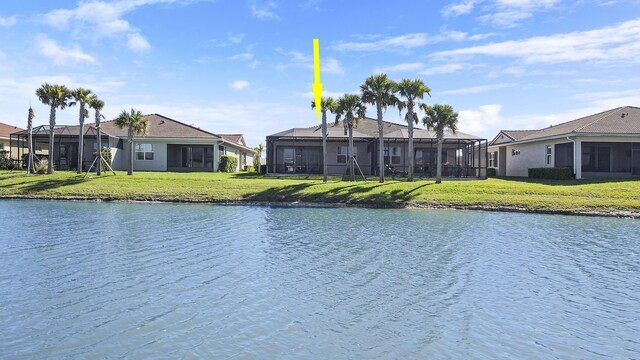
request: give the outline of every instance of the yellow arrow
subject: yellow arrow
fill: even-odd
[[[316,108],[317,118],[320,123],[321,117],[321,112],[322,88],[322,84],[320,81],[320,67],[319,44],[319,39],[313,39],[314,66],[314,82],[312,86]]]

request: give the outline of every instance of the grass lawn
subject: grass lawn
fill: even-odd
[[[86,179],[72,172],[59,171],[52,175],[27,175],[22,171],[0,171],[0,197],[68,198],[91,199],[226,202],[317,202],[388,207],[399,206],[450,207],[523,210],[541,212],[582,213],[594,213],[640,217],[640,180],[580,180],[562,181],[523,179],[519,178],[479,180],[445,180],[437,186],[432,179],[409,182],[402,180],[390,180],[383,184],[378,183],[376,178],[366,182],[347,182],[333,177],[328,184],[323,184],[320,177],[285,177],[277,178],[245,173],[191,173],[137,172],[132,176],[127,176],[125,172],[118,172],[116,176],[109,174],[98,177],[93,174]]]

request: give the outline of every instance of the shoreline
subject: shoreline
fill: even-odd
[[[11,195],[0,195],[0,200],[32,200],[65,201],[110,202],[151,203],[184,204],[200,204],[250,206],[317,208],[354,208],[387,209],[430,210],[450,210],[473,211],[503,212],[554,215],[634,219],[640,219],[640,212],[635,212],[624,210],[611,211],[607,212],[595,210],[564,210],[530,209],[519,207],[478,205],[439,205],[415,203],[365,202],[344,203],[340,202],[323,202],[285,201],[218,200],[206,199],[195,199],[171,197],[138,196],[128,197],[71,196],[12,195]]]

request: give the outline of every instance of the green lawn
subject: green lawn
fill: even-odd
[[[494,208],[547,212],[559,212],[594,213],[640,216],[640,180],[610,180],[558,181],[521,179],[517,178],[478,180],[446,180],[437,186],[432,179],[412,182],[392,180],[380,185],[375,178],[367,182],[360,181],[351,183],[333,177],[328,184],[323,184],[320,177],[288,177],[276,178],[244,173],[227,174],[221,173],[183,173],[137,172],[131,177],[120,171],[114,176],[110,174],[99,177],[92,175],[86,179],[72,172],[60,171],[53,175],[27,175],[23,172],[0,171],[0,197],[81,198],[86,199],[182,201],[231,202],[308,202],[341,203],[388,207],[399,206]]]

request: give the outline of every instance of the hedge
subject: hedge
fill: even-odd
[[[220,160],[219,165],[219,171],[222,172],[235,172],[237,168],[238,163],[238,159],[234,156],[227,155],[223,155]]]
[[[573,173],[571,168],[562,167],[564,168],[528,168],[528,177],[531,178],[547,179],[562,180],[568,180],[573,178]]]
[[[487,168],[487,177],[496,177],[496,169],[494,168]]]

